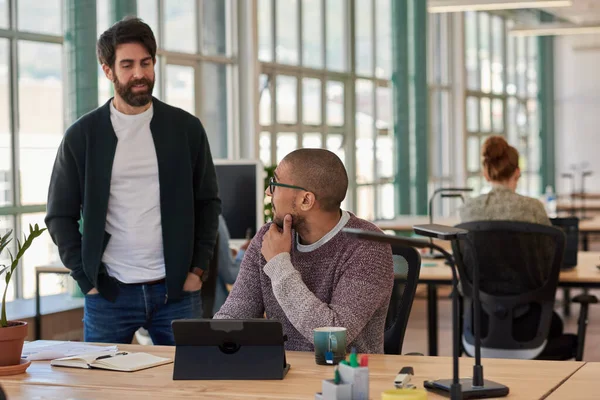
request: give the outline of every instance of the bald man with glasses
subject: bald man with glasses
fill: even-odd
[[[265,225],[253,239],[245,255],[237,280],[229,297],[214,318],[244,319],[265,317],[281,322],[287,338],[286,350],[313,351],[313,329],[320,327],[344,326],[347,330],[347,345],[362,353],[383,353],[385,321],[394,279],[392,254],[389,245],[364,241],[350,237],[341,231],[346,227],[381,232],[376,226],[340,208],[348,187],[348,176],[340,159],[332,152],[322,149],[301,149],[288,154],[278,165],[266,191],[273,205],[273,222]]]

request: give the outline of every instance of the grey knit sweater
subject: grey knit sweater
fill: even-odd
[[[253,239],[244,257],[239,274],[232,291],[226,302],[214,318],[223,319],[238,319],[261,318],[266,311],[267,318],[280,321],[288,338],[286,350],[313,351],[313,328],[328,326],[347,327],[347,348],[354,347],[361,353],[383,353],[384,326],[394,280],[393,263],[390,245],[355,239],[339,231],[345,226],[373,231],[380,231],[376,226],[349,213],[344,216],[330,234],[311,246],[300,246],[296,239],[291,252],[279,254],[267,263],[261,253],[262,239],[271,224],[265,225]]]

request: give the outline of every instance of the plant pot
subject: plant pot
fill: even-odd
[[[15,365],[19,365],[21,361],[22,350],[24,342],[28,332],[28,327],[26,322],[18,321],[8,321],[9,326],[5,328],[0,328],[0,367]]]

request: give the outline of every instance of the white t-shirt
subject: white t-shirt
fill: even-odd
[[[139,283],[165,278],[165,267],[163,247],[160,201],[160,191],[157,156],[149,124],[153,115],[153,106],[141,114],[133,115],[124,114],[115,109],[111,101],[110,108],[111,122],[118,140],[112,170],[110,193],[105,229],[111,236],[101,261],[106,264],[109,275],[125,283]]]

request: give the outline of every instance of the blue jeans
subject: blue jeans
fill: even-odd
[[[200,292],[184,292],[180,300],[169,300],[165,305],[166,293],[165,282],[151,285],[135,285],[119,284],[119,294],[115,303],[110,302],[98,294],[86,295],[84,306],[84,341],[89,342],[115,343],[130,344],[136,331],[141,327],[147,329],[154,344],[159,345],[175,345],[171,325],[172,321],[178,319],[201,318],[202,314],[202,304]]]

